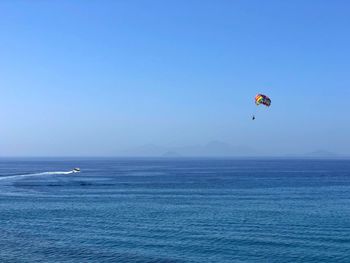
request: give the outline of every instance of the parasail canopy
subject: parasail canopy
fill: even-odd
[[[257,94],[255,97],[255,104],[258,105],[262,104],[268,107],[271,105],[271,99],[265,95],[261,94]]]

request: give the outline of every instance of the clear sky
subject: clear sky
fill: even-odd
[[[0,6],[0,155],[42,156],[69,155],[120,155],[126,149],[148,144],[170,147],[204,144],[214,140],[253,148],[264,154],[302,153],[321,149],[350,155],[350,33],[350,0],[291,0],[287,1],[235,0],[182,0],[48,1],[34,1],[2,0]],[[269,109],[255,107],[253,100],[255,94],[260,92],[271,96],[272,104]],[[252,113],[256,113],[256,121],[251,120]]]

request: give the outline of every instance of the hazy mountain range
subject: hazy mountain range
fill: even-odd
[[[245,157],[264,156],[264,154],[259,153],[257,150],[247,146],[241,145],[233,145],[229,143],[218,141],[212,141],[208,143],[201,145],[192,145],[180,147],[167,147],[150,144],[145,145],[126,150],[122,152],[123,157],[124,156],[157,157],[167,157],[171,158],[178,157]],[[317,150],[312,152],[297,154],[290,154],[280,155],[277,157],[294,158],[339,158],[343,156],[324,150]]]
[[[211,156],[242,156],[251,155],[256,152],[251,148],[246,146],[235,146],[228,143],[217,141],[212,141],[208,143],[203,145],[192,145],[180,147],[166,147],[149,144],[127,150],[123,153],[128,156],[143,156],[150,157],[154,156],[173,157],[177,157],[196,156],[200,157]]]

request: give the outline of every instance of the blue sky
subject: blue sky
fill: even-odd
[[[246,0],[236,1],[205,1],[185,0],[164,1],[120,0],[116,1],[0,1],[0,8],[0,156],[121,155],[125,149],[151,144],[167,147],[179,147],[206,143],[215,140],[257,149],[261,154],[303,153],[320,149],[350,155],[350,118],[349,114],[350,80],[349,76],[350,60],[350,2],[345,0],[275,1]],[[269,95],[273,105],[268,109],[254,107],[253,98],[259,92]],[[257,118],[253,123],[250,117],[254,112]]]

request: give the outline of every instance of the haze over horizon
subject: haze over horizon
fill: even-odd
[[[348,105],[350,94],[350,80],[348,72],[350,64],[350,36],[347,32],[350,27],[350,2],[338,0],[332,1],[253,1],[155,1],[0,1],[0,73],[0,120],[0,156],[99,156],[140,155],[147,145],[157,148],[157,154],[181,154],[238,155],[276,155],[312,153],[316,151],[350,156],[350,119]],[[256,93],[263,93],[272,98],[271,108],[256,107],[253,100]],[[256,115],[256,121],[251,120],[252,113]]]

